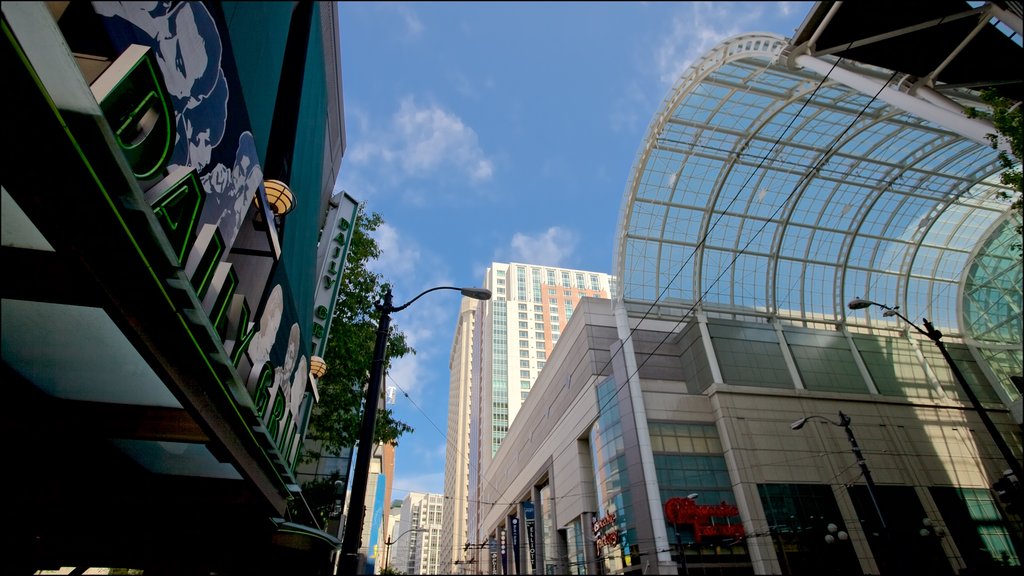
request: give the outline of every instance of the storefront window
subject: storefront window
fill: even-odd
[[[605,574],[620,573],[633,564],[631,545],[638,545],[629,487],[629,471],[627,467],[617,395],[619,391],[615,380],[610,378],[597,386],[597,400],[600,414],[590,434],[590,442],[596,481],[599,508],[592,531],[599,561]]]

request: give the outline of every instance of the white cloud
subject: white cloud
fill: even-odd
[[[361,125],[362,139],[347,153],[346,160],[356,166],[375,168],[392,179],[425,179],[440,176],[460,175],[474,185],[489,181],[494,175],[494,163],[481,148],[477,133],[455,114],[435,104],[421,105],[410,95],[401,101],[388,126],[383,130]]]
[[[384,222],[371,234],[381,250],[380,257],[369,265],[371,270],[382,275],[391,282],[398,284],[413,278],[421,256],[421,249],[415,240],[403,237],[396,228]]]
[[[661,45],[657,48],[655,57],[661,81],[672,86],[697,58],[702,56],[712,47],[727,38],[743,32],[759,29],[759,22],[763,15],[763,7],[757,3],[701,2],[697,3],[682,3],[683,11],[673,17],[671,34],[662,41]]]
[[[393,123],[400,140],[399,158],[403,168],[410,175],[424,175],[435,171],[445,165],[450,165],[468,175],[473,182],[487,181],[493,174],[493,163],[484,154],[479,146],[476,132],[464,124],[459,117],[435,105],[418,106],[412,97],[404,98],[398,111],[393,118]]]
[[[544,231],[534,235],[518,232],[514,234],[507,249],[499,251],[496,257],[497,261],[511,261],[562,267],[566,266],[575,249],[578,242],[577,236],[574,232],[557,226],[553,226]]]
[[[396,14],[402,21],[404,25],[404,40],[411,41],[419,38],[422,34],[424,30],[424,26],[418,15],[409,4],[403,3],[379,3],[378,7],[383,10]]]

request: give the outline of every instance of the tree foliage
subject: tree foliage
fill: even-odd
[[[1002,198],[1012,200],[1011,207],[1019,217],[1016,231],[1019,237],[1024,231],[1024,206],[1022,200],[1024,189],[1021,166],[1022,152],[1022,127],[1023,129],[1021,104],[1000,96],[994,89],[987,89],[981,92],[982,100],[990,106],[991,112],[985,112],[972,108],[968,109],[968,116],[989,118],[993,123],[998,133],[988,135],[989,141],[994,149],[999,150],[999,160],[1004,170],[1001,176],[1001,182],[1013,189],[1013,193],[1001,192]],[[999,144],[1002,139],[1009,144],[1010,153],[1000,149]],[[1019,241],[1015,246],[1018,252],[1024,253],[1024,247]]]
[[[324,358],[328,369],[318,382],[319,400],[312,409],[308,437],[322,441],[321,450],[326,453],[338,453],[344,448],[354,446],[358,440],[362,421],[362,405],[373,356],[380,312],[376,305],[389,287],[380,274],[367,270],[367,264],[381,255],[380,247],[370,235],[384,222],[379,213],[366,214],[364,205],[360,205],[351,235],[346,267],[339,281],[339,290]],[[374,442],[397,444],[400,436],[414,431],[412,427],[394,418],[390,409],[380,409],[378,415]],[[415,352],[407,343],[403,332],[392,329],[388,338],[385,371],[393,360]]]

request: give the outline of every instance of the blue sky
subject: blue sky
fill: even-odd
[[[489,263],[515,261],[612,273],[615,230],[630,170],[648,125],[675,82],[694,60],[726,37],[748,32],[773,32],[790,36],[814,3],[807,2],[741,2],[397,3],[343,2],[339,3],[343,89],[348,145],[336,186],[384,217],[385,224],[376,236],[384,254],[371,267],[393,284],[396,306],[435,285],[480,286]],[[409,491],[443,493],[449,375],[448,360],[460,298],[456,292],[441,291],[429,294],[393,317],[393,325],[405,332],[418,354],[393,366],[386,385],[397,387],[396,416],[416,428],[399,443],[392,498],[401,500]]]

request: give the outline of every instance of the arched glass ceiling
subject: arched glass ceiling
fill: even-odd
[[[620,217],[615,259],[620,298],[631,314],[680,319],[698,306],[707,311],[778,316],[800,322],[837,322],[846,320],[845,302],[857,296],[900,307],[911,318],[927,317],[940,327],[956,327],[956,299],[961,275],[977,243],[1008,207],[996,195],[998,165],[995,151],[891,105],[805,69],[790,69],[779,59],[787,40],[779,36],[752,33],[725,41],[692,66],[678,82],[650,126],[629,180]],[[851,320],[892,326],[893,320],[870,310],[858,312]],[[859,67],[861,71],[887,81],[879,69]]]

